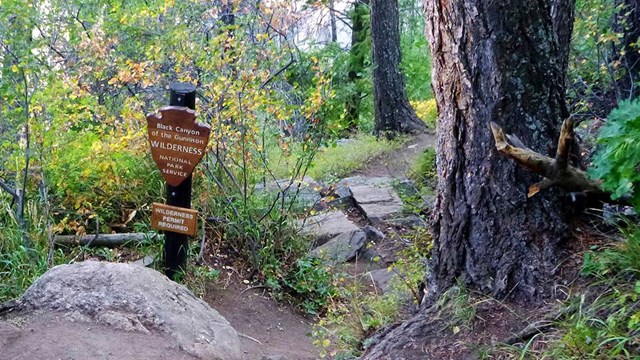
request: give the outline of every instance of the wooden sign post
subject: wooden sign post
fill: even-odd
[[[192,172],[205,153],[210,133],[210,127],[195,121],[195,107],[196,89],[194,85],[182,83],[173,83],[170,89],[170,106],[163,108],[158,112],[147,116],[148,128],[148,135],[152,156],[166,182],[167,205],[154,203],[152,211],[152,227],[165,232],[164,260],[165,264],[165,273],[170,279],[174,279],[176,273],[185,271],[189,236],[195,235],[197,226],[197,211],[191,210]]]

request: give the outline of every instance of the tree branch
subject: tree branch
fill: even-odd
[[[502,154],[512,159],[520,165],[537,174],[543,176],[544,180],[530,187],[528,196],[532,197],[541,190],[554,186],[559,186],[568,191],[582,191],[602,201],[612,202],[610,193],[602,190],[598,181],[590,179],[584,171],[569,165],[568,159],[573,138],[573,122],[565,119],[559,139],[558,150],[555,159],[543,155],[525,147],[511,145],[503,131],[496,123],[491,121],[490,126],[494,137],[496,149]]]
[[[12,189],[4,182],[0,179],[0,188],[2,189],[9,194],[13,198],[15,202],[18,202],[19,201],[19,197],[17,193]]]

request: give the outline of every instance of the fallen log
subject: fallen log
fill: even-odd
[[[599,181],[590,179],[584,171],[569,164],[569,156],[574,136],[573,121],[568,119],[563,122],[555,158],[547,157],[528,148],[515,135],[505,135],[502,129],[494,122],[490,123],[491,128],[495,142],[496,149],[502,154],[512,159],[525,168],[544,177],[543,181],[529,186],[528,197],[532,197],[542,190],[555,186],[558,186],[570,192],[583,192],[588,196],[592,197],[604,202],[613,202],[609,193],[601,189]]]
[[[97,234],[80,236],[74,235],[58,235],[54,237],[54,244],[60,246],[60,245],[69,246],[77,245],[78,246],[87,246],[98,247],[102,246],[107,247],[113,247],[122,246],[131,243],[139,243],[145,241],[151,240],[157,237],[157,233],[129,233],[107,234]]]

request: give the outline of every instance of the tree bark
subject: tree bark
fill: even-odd
[[[329,9],[330,21],[331,35],[330,33],[332,43],[337,43],[337,27],[336,20],[335,7],[334,0],[329,0]]]
[[[351,14],[352,28],[352,33],[351,46],[349,58],[349,63],[348,80],[354,90],[348,98],[346,104],[346,114],[347,130],[353,132],[357,131],[359,120],[362,95],[362,89],[358,82],[362,78],[362,74],[365,70],[365,61],[367,57],[369,48],[369,38],[367,32],[368,25],[367,20],[369,0],[355,0]]]
[[[558,56],[559,66],[558,71],[561,71],[561,76],[563,80],[562,86],[566,84],[567,73],[571,41],[572,37],[575,14],[575,0],[553,0],[551,14],[556,41],[558,45]],[[570,116],[567,113],[565,117]]]
[[[498,297],[514,296],[527,299],[545,293],[545,286],[554,274],[559,242],[567,235],[566,217],[553,191],[531,198],[527,198],[527,186],[540,180],[535,175],[500,156],[494,147],[489,123],[493,121],[510,133],[514,134],[535,151],[544,154],[553,148],[565,110],[564,99],[564,75],[566,71],[566,50],[560,49],[557,39],[560,24],[553,21],[552,10],[554,0],[523,2],[517,0],[475,1],[431,1],[426,4],[428,18],[427,33],[430,42],[433,61],[433,85],[439,109],[438,127],[439,131],[437,167],[439,177],[434,224],[434,284],[438,290],[445,289],[459,280],[471,287]]]
[[[640,81],[640,53],[638,49],[640,38],[640,0],[617,0],[615,5],[620,6],[620,12],[616,17],[614,28],[616,31],[623,34],[622,40],[619,48],[613,58],[620,62],[620,66],[624,69],[622,76],[617,85],[620,91],[620,100],[637,98],[640,94],[640,86],[637,85]]]
[[[373,66],[375,125],[375,129],[378,134],[391,132],[414,133],[426,131],[426,124],[417,116],[409,103],[405,90],[404,80],[399,68],[401,59],[400,46],[399,19],[398,0],[371,0],[371,29],[373,48]]]

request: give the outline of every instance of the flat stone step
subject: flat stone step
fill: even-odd
[[[349,220],[345,214],[341,211],[329,211],[307,218],[306,221],[299,221],[299,225],[303,227],[300,234],[313,237],[320,241],[325,240],[325,241],[342,233],[355,231],[359,229],[353,222]]]

